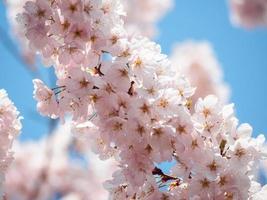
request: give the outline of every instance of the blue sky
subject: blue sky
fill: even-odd
[[[176,0],[176,6],[159,24],[159,34],[157,41],[162,47],[164,53],[169,54],[174,44],[188,39],[201,40],[206,40],[212,43],[218,58],[223,67],[225,80],[230,85],[232,92],[232,96],[231,101],[235,103],[237,115],[241,122],[249,122],[254,128],[254,134],[267,133],[267,65],[267,29],[259,29],[248,31],[234,27],[230,24],[228,10],[226,1],[202,0],[203,1],[189,0]],[[5,88],[16,105],[24,117],[23,124],[24,127],[21,138],[25,140],[31,138],[37,138],[41,135],[47,133],[47,118],[39,116],[35,109],[36,104],[32,97],[32,93],[33,89],[31,81],[33,77],[18,60],[15,59],[5,47],[2,42],[3,34],[0,32],[0,50],[0,60],[1,64],[0,79],[0,88]],[[3,3],[0,1],[0,27],[5,33],[9,33],[9,28],[6,21]],[[41,73],[43,78],[48,82],[48,72],[47,68],[42,68]]]

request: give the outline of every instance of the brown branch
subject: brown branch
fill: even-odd
[[[155,167],[152,172],[153,175],[159,175],[161,178],[162,183],[165,183],[171,180],[177,180],[181,181],[180,180],[178,177],[174,177],[169,175],[164,174],[162,170],[156,167]]]

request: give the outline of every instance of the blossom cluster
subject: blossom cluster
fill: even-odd
[[[194,95],[192,100],[194,105],[199,97],[205,98],[204,97],[211,94],[215,95],[219,98],[221,102],[225,103],[229,102],[229,96],[230,90],[227,84],[223,80],[223,75],[222,68],[219,63],[215,55],[211,44],[207,42],[186,41],[176,44],[174,48],[170,59],[172,63],[173,70],[183,74],[187,77],[192,85],[197,88]]]
[[[128,0],[123,2],[123,6],[127,13],[124,17],[124,22],[128,32],[129,32],[133,35],[141,34],[149,37],[153,37],[157,34],[157,30],[156,26],[158,21],[163,17],[165,13],[171,9],[173,4],[174,4],[173,0]],[[16,17],[19,13],[23,12],[24,6],[27,0],[6,0],[7,15],[12,31],[11,33],[12,35],[20,45],[19,46],[24,60],[30,67],[34,69],[35,59],[35,52],[28,43],[29,43],[25,35],[25,30],[24,32],[22,23],[18,23],[16,19],[21,20],[21,16]],[[67,21],[62,21],[58,17],[54,17],[59,21],[56,22],[62,24],[58,28],[59,30],[66,29],[65,34],[69,26]],[[83,8],[83,12],[89,14],[90,10],[96,5],[91,4],[88,0]],[[116,40],[116,36],[115,35],[113,39],[111,40]],[[53,45],[47,48],[54,48]],[[95,40],[94,35],[91,39]],[[41,16],[37,16],[37,20]],[[82,10],[77,10],[78,13]],[[54,3],[53,0],[49,2]],[[75,1],[72,2],[75,4]],[[97,21],[97,17],[95,20]]]
[[[189,80],[180,72],[176,73],[165,55],[161,54],[160,46],[143,37],[129,37],[123,26],[122,18],[124,13],[118,0],[69,0],[65,1],[55,0],[48,2],[44,0],[28,1],[21,19],[25,26],[25,31],[30,44],[40,53],[43,59],[53,64],[57,77],[57,84],[56,88],[50,88],[40,80],[34,80],[34,96],[38,103],[37,107],[41,114],[64,121],[65,115],[71,115],[77,137],[87,137],[93,145],[94,151],[98,153],[103,160],[114,156],[119,163],[119,170],[113,174],[113,180],[105,182],[105,186],[109,191],[111,199],[121,200],[144,199],[149,200],[164,199],[255,199],[261,189],[255,186],[254,170],[258,165],[259,160],[265,156],[262,147],[264,140],[262,135],[255,139],[251,137],[252,129],[249,125],[245,124],[238,126],[238,121],[234,115],[233,104],[223,106],[217,97],[210,95],[204,98],[199,98],[193,108],[192,99],[196,89],[190,85]],[[161,162],[174,161],[175,163],[169,174],[164,173],[158,166]]]
[[[124,14],[121,3],[120,5],[118,1],[112,1],[108,0],[102,1],[80,1],[82,0],[53,1],[37,0],[36,2],[30,1],[26,2],[25,6],[25,12],[18,17],[26,27],[26,36],[29,40],[29,45],[41,54],[48,64],[54,64],[57,60],[57,64],[77,66],[77,65],[94,66],[98,61],[104,52],[109,52],[113,54],[120,50],[120,45],[126,32],[122,29],[123,20],[119,17]]]
[[[255,139],[251,137],[252,128],[246,124],[238,126],[238,122],[233,113],[233,105],[221,106],[215,96],[208,96],[204,99],[199,99],[195,107],[195,112],[191,117],[188,111],[181,110],[177,116],[170,119],[170,123],[174,129],[173,138],[169,138],[171,146],[165,146],[166,149],[171,149],[173,158],[176,162],[169,175],[164,174],[160,169],[155,168],[152,173],[161,179],[160,184],[148,174],[145,183],[139,191],[133,190],[127,183],[128,179],[122,179],[123,173],[115,174],[115,180],[108,182],[106,186],[110,189],[114,199],[127,199],[128,196],[134,195],[138,199],[160,199],[164,197],[166,199],[260,199],[255,197],[257,197],[259,188],[257,183],[255,183],[254,171],[258,164],[259,158],[263,157],[262,146],[265,138],[262,135]],[[168,192],[164,193],[157,188],[168,185]],[[163,132],[159,139],[167,135]],[[153,145],[151,152],[153,156]],[[162,145],[158,148],[164,148]],[[117,184],[117,187],[113,187]]]
[[[18,116],[19,114],[16,108],[10,100],[7,95],[6,91],[2,89],[0,91],[0,144],[1,142],[0,151],[0,198],[2,198],[3,194],[3,185],[5,177],[5,174],[13,159],[13,153],[11,150],[12,145],[14,140],[18,135],[21,129],[20,119]]]
[[[38,200],[56,199],[67,200],[89,200],[93,199],[106,200],[108,195],[102,186],[102,182],[111,177],[112,173],[115,169],[115,164],[112,160],[106,161],[102,161],[91,153],[87,155],[82,159],[71,155],[78,151],[80,152],[80,146],[72,136],[70,130],[70,123],[67,123],[62,126],[59,126],[56,131],[38,141],[32,141],[15,144],[15,159],[12,165],[8,170],[6,174],[5,191],[6,198],[10,200],[14,200],[18,199],[23,200],[27,200],[31,199]],[[89,161],[89,165],[85,164]]]
[[[253,28],[259,26],[266,26],[267,24],[267,1],[265,0],[231,0],[229,1],[231,12],[231,17],[232,21],[235,25],[247,28]]]

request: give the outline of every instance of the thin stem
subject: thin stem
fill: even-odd
[[[97,113],[96,112],[87,120],[90,121],[95,117],[97,116]]]
[[[65,86],[60,86],[52,88],[52,90],[55,90],[67,87]]]

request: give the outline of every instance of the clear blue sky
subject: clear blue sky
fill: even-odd
[[[159,23],[160,35],[156,41],[161,44],[164,53],[170,54],[173,44],[187,39],[204,40],[210,41],[214,46],[217,56],[222,64],[225,75],[225,80],[230,84],[232,92],[232,97],[231,101],[235,103],[237,114],[241,122],[249,122],[254,128],[254,134],[267,133],[267,54],[267,29],[259,29],[251,31],[247,31],[233,27],[230,23],[228,16],[227,1],[217,0],[204,0],[200,1],[192,0],[176,0],[176,7]],[[0,79],[0,88],[5,88],[21,112],[24,117],[22,139],[37,138],[42,134],[47,133],[47,121],[36,113],[35,108],[35,102],[32,98],[32,77],[20,62],[17,61],[6,49],[2,43],[0,43],[0,60],[1,64]],[[5,16],[3,3],[1,1],[0,6],[0,25],[3,30],[7,32],[9,31]],[[47,81],[47,69],[42,69],[42,75]]]

